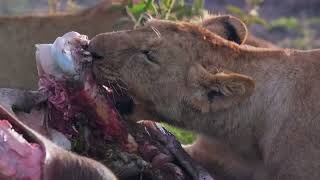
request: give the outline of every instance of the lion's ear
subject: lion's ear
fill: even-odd
[[[228,40],[233,41],[239,44],[243,44],[245,41],[247,37],[248,31],[246,26],[242,21],[235,17],[226,15],[227,16],[218,16],[207,19],[202,23],[202,26],[206,28],[212,32]]]
[[[203,113],[219,111],[220,110],[226,109],[241,102],[250,97],[254,90],[255,86],[254,80],[250,77],[240,74],[229,72],[219,72],[214,74],[209,72],[203,67],[201,65],[197,65],[190,70],[188,80],[192,90],[189,101],[190,105]]]

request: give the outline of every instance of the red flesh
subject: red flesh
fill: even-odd
[[[39,144],[32,143],[28,143],[25,139],[14,130],[9,122],[5,120],[0,120],[0,179],[30,180],[40,180],[41,178],[42,166],[44,157],[44,153]]]
[[[75,88],[71,88],[70,84],[68,84],[67,80],[63,81],[54,81],[52,77],[42,76],[40,79],[40,88],[49,94],[48,102],[49,101],[51,108],[51,115],[53,122],[58,130],[71,135],[77,132],[72,129],[73,124],[72,119],[75,119],[75,115],[78,113],[84,114],[91,119],[95,120],[101,127],[107,140],[111,140],[117,142],[121,147],[126,148],[128,141],[128,133],[125,126],[116,112],[115,108],[110,104],[108,102],[106,95],[106,91],[98,86],[94,81],[91,74],[88,70],[84,75],[83,82]]]

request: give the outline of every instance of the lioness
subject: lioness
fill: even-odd
[[[187,149],[191,156],[217,175],[216,179],[247,179],[315,180],[320,179],[320,94],[320,50],[304,51],[285,49],[271,49],[257,48],[241,45],[246,40],[247,30],[243,23],[231,17],[227,17],[220,21],[220,30],[225,32],[223,38],[210,31],[210,20],[204,22],[202,26],[193,25],[188,23],[176,23],[167,21],[153,20],[147,22],[144,26],[134,30],[100,34],[93,38],[89,45],[89,49],[95,57],[93,65],[97,80],[102,84],[117,83],[124,84],[135,103],[134,112],[126,116],[136,119],[150,119],[166,122],[202,134],[197,141]]]

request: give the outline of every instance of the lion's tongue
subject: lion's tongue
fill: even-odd
[[[8,121],[4,120],[0,120],[0,179],[20,179],[41,180],[41,166],[44,155],[44,153],[38,144],[28,142],[12,128],[12,125]]]

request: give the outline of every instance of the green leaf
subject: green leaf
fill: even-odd
[[[177,15],[170,15],[168,18],[168,20],[175,21],[177,21],[179,19],[175,16]]]
[[[293,17],[285,18],[287,17],[283,17],[275,20],[272,20],[270,23],[270,27],[271,31],[273,29],[280,28],[278,29],[283,29],[287,30],[292,29],[296,30],[300,28],[300,25],[298,19],[297,19]]]
[[[193,13],[197,15],[201,13],[201,11],[203,8],[204,4],[204,0],[194,0],[193,3],[192,10],[193,8]]]
[[[131,7],[132,0],[127,0],[128,6],[126,6],[127,13],[130,17],[135,23],[135,27],[139,26],[140,21],[139,20],[142,13],[147,12],[156,17],[160,19],[167,19],[175,21],[179,20],[183,20],[198,19],[203,15],[204,10],[203,8],[204,4],[204,0],[194,0],[192,5],[188,4],[185,0],[162,0],[158,1],[154,0],[144,0],[140,3],[136,4],[132,4],[132,6]]]
[[[259,24],[265,26],[267,25],[267,22],[265,20],[261,18],[256,16],[252,16],[251,19],[251,23],[248,25],[253,24]]]
[[[262,3],[263,3],[264,0],[247,0],[248,1],[246,2],[252,6],[258,6]]]
[[[152,10],[153,7],[152,6],[154,2],[154,0],[147,0],[145,7],[145,10]]]
[[[240,17],[244,17],[246,14],[243,10],[238,7],[232,5],[228,5],[230,6],[227,6],[227,11],[232,14],[240,16]]]
[[[123,4],[125,4],[130,8],[132,8],[134,4],[133,1],[134,0],[125,0],[127,1]]]
[[[169,125],[164,123],[161,123],[165,129],[166,129],[170,132],[183,144],[190,144],[195,141],[196,137],[196,135],[191,132],[180,129]]]
[[[173,7],[174,7],[176,0],[170,0],[170,4],[166,13],[165,18],[167,21],[169,18]]]
[[[171,0],[163,0],[160,2],[164,2],[162,3],[168,10],[169,6],[170,8]]]
[[[130,12],[135,15],[139,15],[143,13],[144,11],[145,13],[146,4],[142,2],[143,3],[134,4],[132,8],[129,7]]]
[[[307,23],[312,25],[316,25],[320,24],[320,17],[313,17],[311,18],[310,18],[305,21],[309,22]]]
[[[153,16],[158,17],[159,16],[159,12],[157,8],[157,7],[154,2],[151,4],[151,8],[149,10]]]

